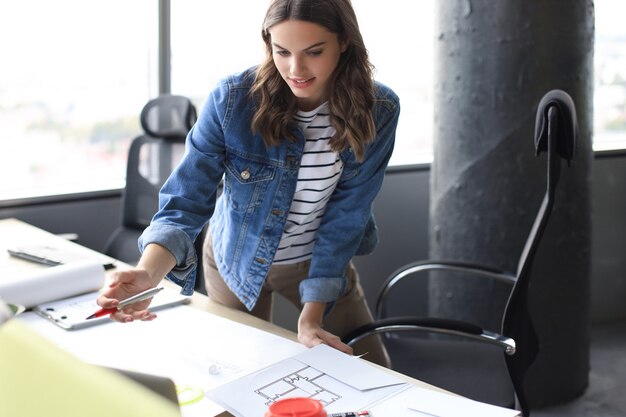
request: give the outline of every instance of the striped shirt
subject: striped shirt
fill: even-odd
[[[288,264],[300,262],[311,258],[316,237],[327,203],[336,187],[343,168],[343,164],[337,152],[332,151],[329,144],[330,140],[335,133],[335,129],[331,126],[328,108],[328,104],[324,103],[314,110],[306,112],[298,111],[295,118],[303,132],[306,140],[298,175],[298,180],[295,192],[281,240],[274,258],[274,264]]]

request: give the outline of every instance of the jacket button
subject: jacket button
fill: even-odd
[[[248,169],[246,169],[240,173],[242,179],[246,180],[250,178],[250,173]]]

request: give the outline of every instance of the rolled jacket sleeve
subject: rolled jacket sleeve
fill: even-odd
[[[346,290],[346,280],[342,277],[324,277],[320,278],[309,278],[302,281],[300,285],[300,293],[302,302],[322,302],[331,303],[338,299]]]
[[[142,234],[139,239],[139,246],[141,250],[151,243],[159,244],[172,253],[176,260],[176,265],[167,276],[168,279],[181,287],[181,293],[185,295],[189,295],[193,294],[195,283],[195,274],[197,263],[197,257],[193,243],[188,235],[175,226],[157,223],[152,223]]]

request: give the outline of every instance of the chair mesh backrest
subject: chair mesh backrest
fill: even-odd
[[[133,140],[129,151],[124,199],[123,222],[125,226],[137,229],[142,229],[148,226],[152,217],[158,208],[158,194],[161,187],[178,163],[184,151],[184,142],[187,135],[196,120],[196,111],[190,100],[185,97],[170,95],[162,95],[148,102],[144,107],[141,113],[141,123],[144,133]]]
[[[174,141],[183,141],[196,120],[196,113],[195,108],[188,98],[182,96],[170,95],[162,95],[148,102],[144,107],[141,113],[140,119],[143,130],[147,135],[157,138]]]

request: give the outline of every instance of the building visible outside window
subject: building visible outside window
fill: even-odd
[[[140,132],[139,113],[146,102],[157,95],[158,1],[148,0],[94,2],[76,0],[0,2],[0,196],[0,201],[31,197],[123,188],[129,141]],[[392,165],[427,163],[432,159],[433,110],[434,8],[437,0],[408,1],[404,0],[353,0],[365,41],[376,69],[376,78],[394,89],[401,96],[402,108]],[[201,108],[209,92],[223,76],[258,63],[265,54],[259,33],[267,4],[266,0],[171,0],[171,93],[189,96]],[[594,123],[594,149],[626,148],[626,26],[622,21],[626,11],[624,0],[595,0],[596,21]]]

